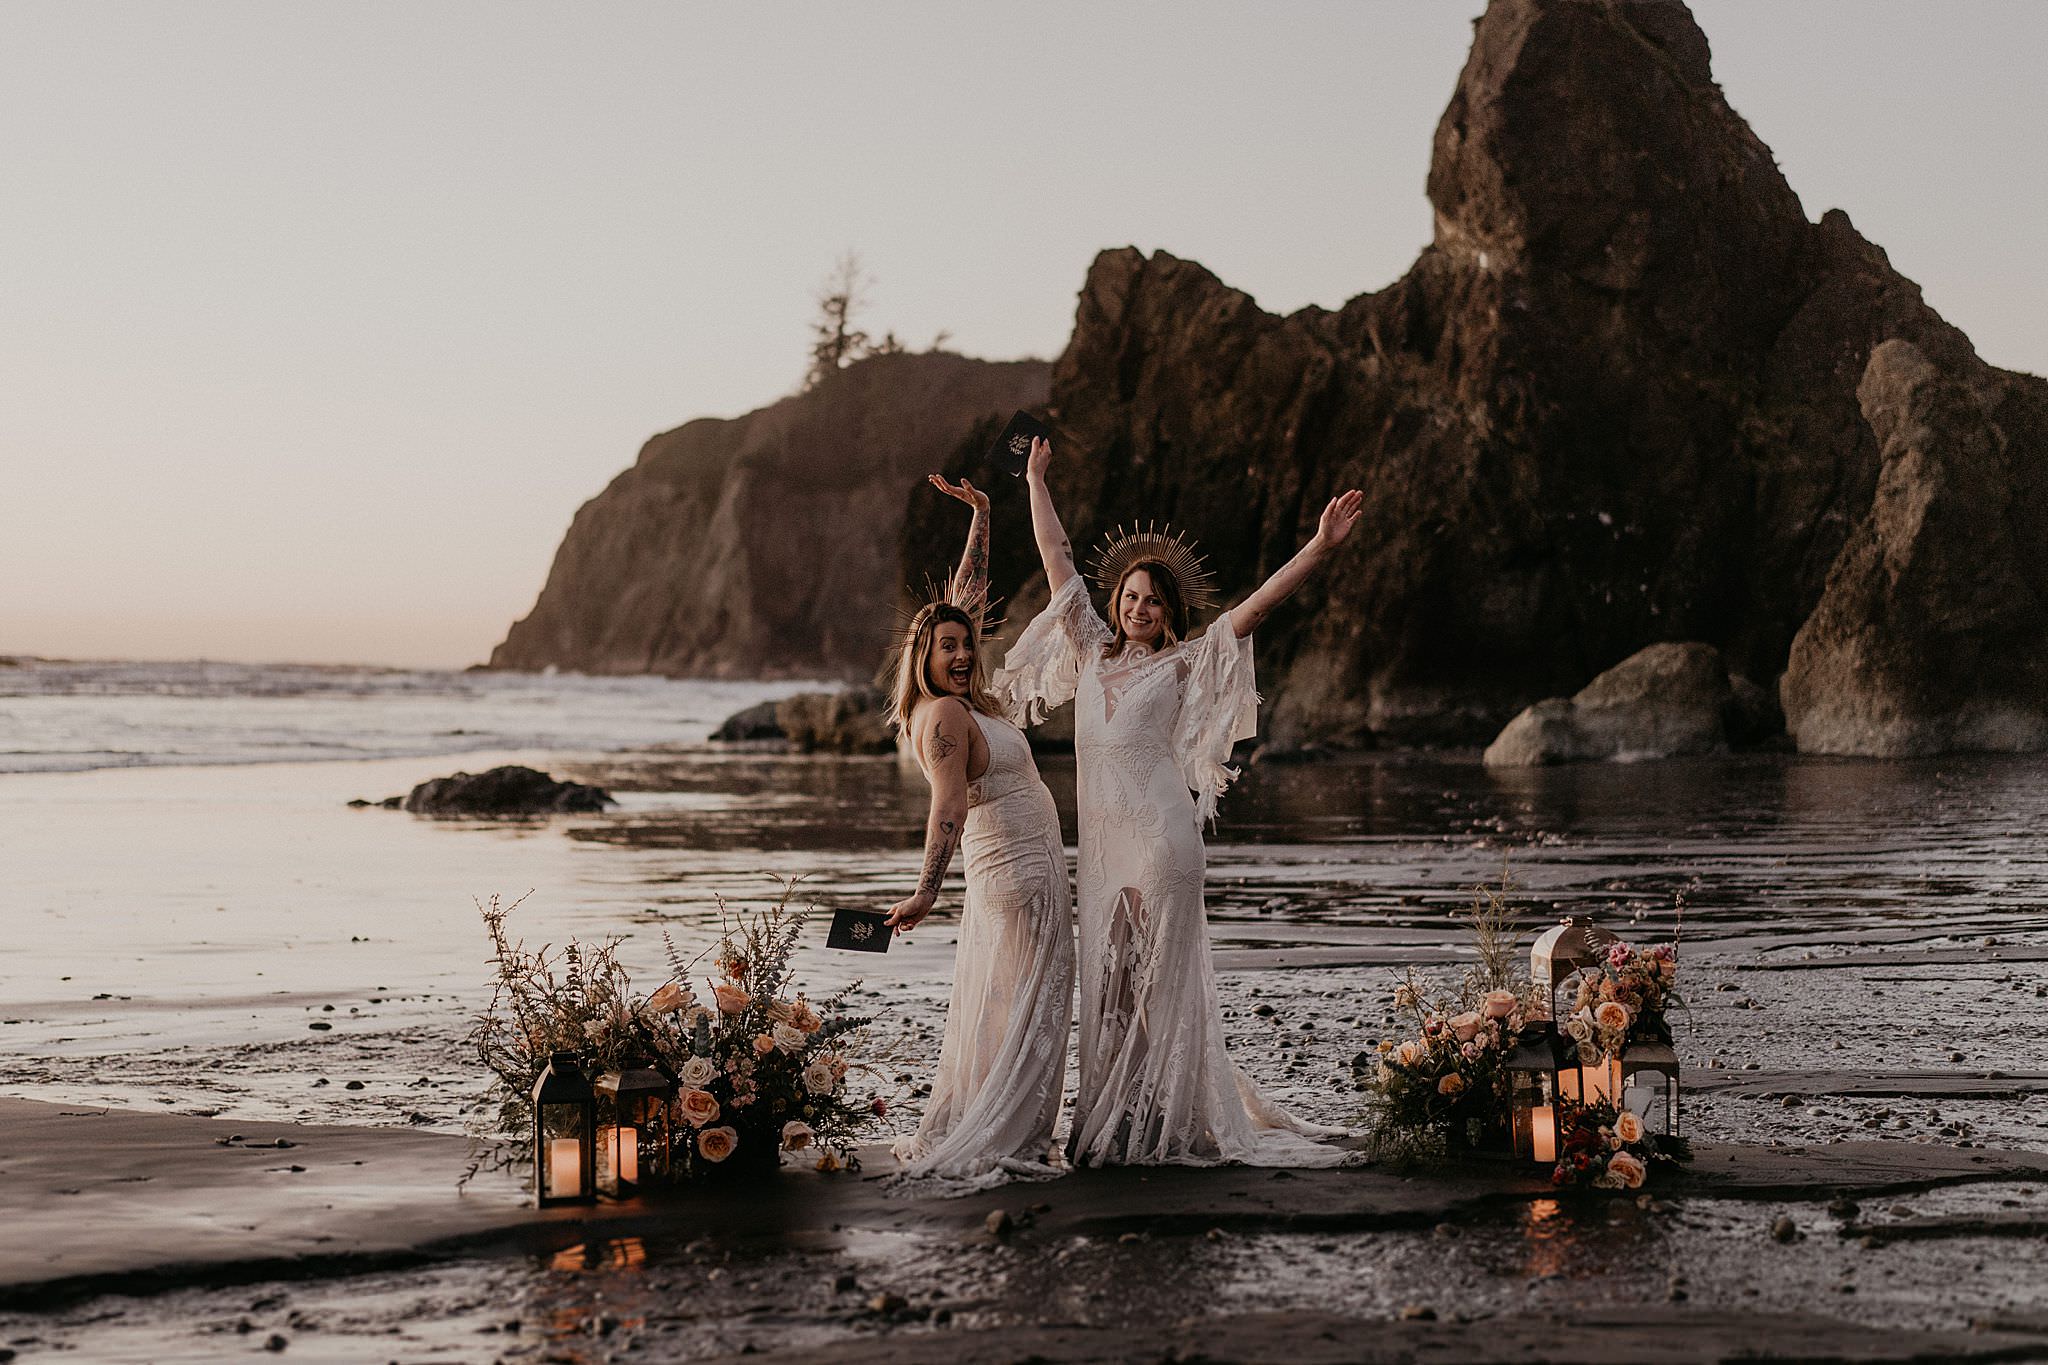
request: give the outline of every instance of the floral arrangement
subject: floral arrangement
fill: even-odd
[[[1547,1007],[1526,980],[1515,980],[1513,914],[1508,898],[1513,883],[1504,868],[1499,884],[1476,886],[1468,917],[1478,959],[1454,992],[1438,991],[1409,974],[1395,989],[1393,1003],[1414,1033],[1406,1041],[1380,1040],[1367,1121],[1368,1146],[1381,1156],[1407,1160],[1461,1146],[1482,1146],[1506,1141],[1510,1114],[1504,1061],[1526,1024],[1543,1018]]]
[[[1507,1119],[1504,1059],[1530,1015],[1532,1003],[1523,992],[1494,988],[1476,996],[1425,998],[1424,988],[1411,977],[1395,989],[1394,1004],[1411,1020],[1416,1036],[1405,1041],[1381,1040],[1375,1081],[1376,1104],[1371,1123],[1372,1146],[1383,1155],[1412,1156],[1429,1147],[1481,1146],[1505,1136]]]
[[[1675,991],[1676,951],[1670,944],[1640,950],[1616,941],[1599,967],[1582,971],[1571,1012],[1563,1022],[1564,1033],[1577,1045],[1581,1061],[1591,1066],[1607,1056],[1619,1057],[1630,1042],[1673,1042],[1667,1011],[1683,1003]]]
[[[819,1170],[858,1169],[857,1144],[889,1108],[880,1094],[853,1095],[848,1078],[875,1068],[853,1061],[870,1018],[848,1012],[850,987],[815,1003],[791,983],[789,967],[807,915],[787,905],[794,883],[785,883],[783,899],[763,914],[729,919],[721,902],[722,938],[708,954],[688,960],[664,933],[670,977],[646,997],[638,996],[617,957],[618,939],[530,951],[507,934],[508,907],[494,897],[481,911],[494,948],[493,994],[467,1039],[499,1085],[493,1136],[504,1138],[505,1165],[528,1159],[521,1138],[531,1123],[531,1088],[554,1051],[572,1051],[592,1077],[646,1059],[675,1083],[670,1164],[675,1177],[700,1176],[725,1163],[772,1170],[783,1153],[815,1153]],[[714,968],[700,997],[691,976],[707,956]]]
[[[1625,1190],[1639,1190],[1647,1179],[1653,1163],[1690,1160],[1691,1148],[1683,1137],[1651,1133],[1638,1115],[1598,1101],[1589,1105],[1564,1104],[1559,1112],[1557,1134],[1557,1161],[1551,1177],[1554,1186]]]

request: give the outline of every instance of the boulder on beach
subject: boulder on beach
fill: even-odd
[[[1735,692],[1719,651],[1707,644],[1667,642],[1649,646],[1604,672],[1571,698],[1549,698],[1530,706],[1514,718],[1485,750],[1484,761],[1488,767],[1534,766],[1583,761],[1653,758],[1710,753],[1727,748],[1729,715],[1735,708]]]
[[[770,700],[748,707],[728,717],[710,736],[714,742],[732,743],[781,740],[786,737],[778,719],[780,701]]]
[[[794,694],[777,702],[776,723],[792,747],[802,752],[827,752],[851,754],[874,754],[894,752],[896,738],[887,718],[888,697],[879,688],[863,687],[834,692],[810,692]]]
[[[510,815],[599,812],[616,801],[599,787],[557,780],[546,773],[527,767],[507,764],[476,774],[461,772],[417,784],[404,798],[392,797],[379,804],[389,808],[399,808],[413,813],[436,815]]]
[[[1998,392],[1968,370],[1951,374],[1906,340],[1893,339],[1873,350],[1858,390],[1864,416],[1881,446],[1883,464],[1871,505],[1832,566],[1824,596],[1795,639],[1780,690],[1789,729],[1801,752],[1896,757],[1964,750],[2015,751],[2048,748],[2048,574],[2038,500],[2030,510],[2021,490],[2040,489],[2047,446],[2012,448],[1997,419]]]

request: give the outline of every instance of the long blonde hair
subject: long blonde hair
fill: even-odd
[[[977,621],[969,612],[949,602],[931,602],[920,610],[905,633],[899,656],[897,674],[888,714],[889,722],[900,732],[907,729],[916,706],[922,701],[952,694],[935,691],[929,680],[928,662],[939,625],[949,623],[964,626],[973,649],[973,663],[966,695],[962,699],[971,709],[998,718],[1004,714],[988,691],[984,652]]]

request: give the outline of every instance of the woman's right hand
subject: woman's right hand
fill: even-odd
[[[1043,479],[1049,467],[1052,456],[1052,443],[1048,439],[1034,437],[1028,454],[1026,472],[1028,477]]]
[[[900,932],[910,932],[935,909],[936,898],[920,892],[895,904],[890,911],[886,922]]]
[[[957,485],[950,483],[940,474],[934,473],[928,476],[928,481],[933,487],[949,496],[966,503],[977,511],[986,512],[990,506],[988,496],[973,486],[964,476]]]

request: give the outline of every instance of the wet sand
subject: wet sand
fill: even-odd
[[[459,1039],[482,995],[483,945],[471,898],[536,888],[516,923],[534,940],[623,933],[629,963],[651,972],[663,929],[699,947],[714,935],[716,894],[757,905],[774,895],[764,872],[801,873],[819,905],[892,900],[914,875],[922,793],[887,761],[657,752],[635,757],[516,756],[622,794],[617,812],[536,822],[437,822],[339,804],[498,757],[11,777],[0,788],[11,832],[12,936],[0,949],[0,1093],[183,1123],[211,1114],[251,1138],[290,1123],[351,1129],[290,1150],[196,1149],[192,1160],[257,1162],[238,1174],[303,1204],[251,1258],[193,1169],[91,1196],[139,1262],[173,1266],[203,1243],[218,1271],[74,1285],[90,1295],[39,1313],[16,1298],[0,1328],[9,1350],[114,1360],[204,1359],[285,1337],[293,1358],[568,1359],[710,1357],[740,1351],[1102,1358],[1202,1349],[1215,1358],[1598,1358],[1560,1323],[1597,1319],[1621,1358],[1697,1358],[1766,1347],[1792,1356],[2025,1358],[2042,1353],[2045,1174],[2003,1151],[2048,1151],[2048,861],[2035,834],[2048,812],[2048,764],[2036,759],[1872,764],[1746,758],[1496,776],[1468,762],[1399,759],[1252,769],[1211,842],[1212,933],[1233,1050],[1257,1079],[1312,1117],[1342,1122],[1360,1102],[1351,1060],[1384,1032],[1392,974],[1461,960],[1467,889],[1509,859],[1533,928],[1562,912],[1592,913],[1637,938],[1668,937],[1682,891],[1688,1129],[1707,1143],[1739,1143],[1746,1184],[1727,1185],[1710,1159],[1650,1202],[1551,1200],[1539,1186],[1454,1197],[1467,1176],[1334,1172],[1393,1204],[1335,1200],[1310,1173],[1137,1173],[1124,1179],[1172,1198],[1141,1219],[1122,1204],[1087,1226],[1079,1207],[1107,1197],[1090,1173],[933,1213],[848,1214],[821,1228],[672,1211],[591,1222],[525,1213],[503,1183],[456,1199],[440,1165],[484,1098]],[[913,1121],[916,1080],[935,1054],[952,953],[945,923],[877,962],[806,949],[798,971],[816,988],[860,972],[903,1063],[898,1123]],[[373,1176],[323,1166],[361,1131],[363,1150],[409,1153]],[[47,1170],[26,1183],[61,1222],[66,1201]],[[450,1202],[483,1220],[420,1239]],[[997,1239],[975,1219],[999,1203],[1023,1226]],[[1048,780],[1067,806],[1071,771],[1049,760]],[[47,1264],[8,1275],[14,1286],[52,1278]],[[1790,1244],[1769,1233],[1781,1215],[1800,1229]],[[423,1223],[377,1218],[381,1199]]]

